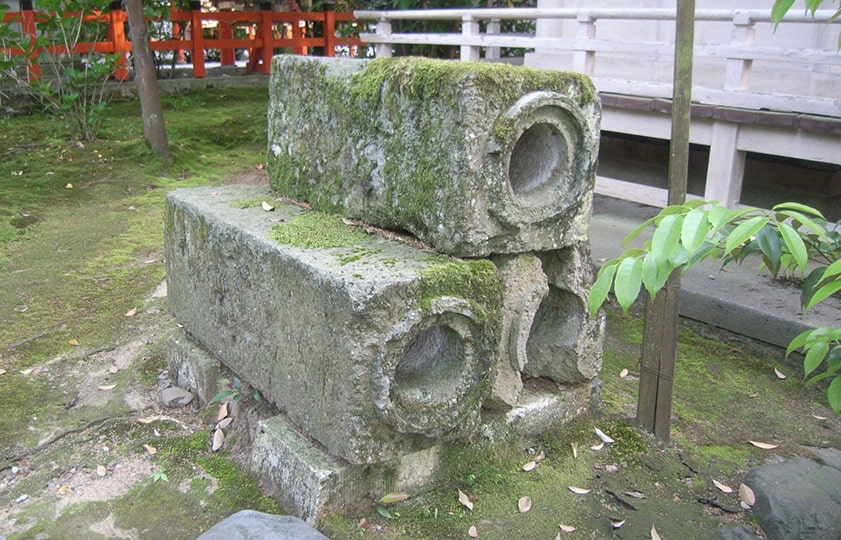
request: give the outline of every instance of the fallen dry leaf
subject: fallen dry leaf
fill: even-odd
[[[226,401],[221,403],[219,408],[217,412],[217,420],[220,421],[227,417],[229,414],[229,409],[228,402]]]
[[[67,189],[73,189],[73,187],[74,187],[72,183],[67,183],[65,187]]]
[[[625,524],[626,520],[615,520],[611,518],[610,520],[612,528],[614,529],[618,529],[622,527]]]
[[[391,504],[403,501],[409,497],[408,493],[400,492],[393,492],[385,495],[378,500],[379,503],[384,504]]]
[[[538,454],[534,459],[535,463],[539,463],[545,459],[545,452],[541,450]]]
[[[739,485],[739,493],[741,502],[749,508],[755,504],[756,500],[754,491],[748,486],[743,483]]]
[[[562,532],[569,533],[576,531],[576,527],[571,526],[563,524],[558,524]]]
[[[629,373],[627,368],[623,369],[622,369],[619,375],[620,378],[624,378],[627,377],[628,373]]]
[[[133,308],[125,313],[125,317],[132,317],[136,315],[137,313],[137,308]]]
[[[467,508],[472,511],[474,506],[467,495],[460,490],[458,490],[458,497],[461,504]]]
[[[221,420],[216,424],[215,428],[218,429],[224,429],[226,428],[232,423],[233,419],[232,417],[226,417]]]
[[[717,481],[717,480],[713,479],[712,481],[714,486],[724,493],[728,494],[733,492],[733,489],[726,485]]]
[[[604,467],[605,471],[609,473],[614,473],[619,471],[619,467],[617,465],[613,464],[609,464]]]
[[[661,538],[654,525],[653,524],[650,533],[650,535],[652,540],[661,540]]]
[[[471,526],[468,531],[468,534],[470,538],[478,538],[478,532],[476,527],[475,526]]]
[[[522,470],[528,472],[534,470],[538,464],[534,461],[530,461],[528,462],[522,466]]]
[[[115,366],[111,366],[110,368],[109,366],[108,372],[112,374],[116,374],[118,372],[118,368]]]
[[[774,368],[775,375],[780,379],[786,379],[787,377],[785,374],[778,369],[776,368]]]
[[[273,206],[269,203],[265,201],[262,201],[261,206],[264,211],[269,212],[274,210],[274,206]]]
[[[143,417],[137,418],[138,421],[143,424],[148,424],[153,422],[159,418],[156,416],[150,416],[148,417]]]
[[[586,488],[582,488],[573,486],[569,486],[568,489],[572,492],[578,494],[586,494],[590,493],[591,490]]]
[[[69,485],[66,484],[61,486],[56,490],[57,495],[58,494],[62,494],[68,491],[69,489]]]
[[[778,447],[778,445],[768,443],[760,442],[749,440],[748,442],[754,446],[763,449],[774,449]]]
[[[27,368],[29,369],[22,370],[21,369],[20,374],[27,376],[31,374],[34,370],[34,368]]]
[[[6,370],[4,369],[0,369],[0,375],[2,375],[6,373]]]
[[[105,391],[114,389],[117,385],[115,382],[114,384],[104,385],[100,385],[99,384],[98,389],[101,390]]]
[[[612,438],[607,435],[602,431],[598,428],[595,428],[595,431],[600,440],[607,444],[611,444],[611,443],[615,442]]]
[[[71,339],[67,342],[72,346],[79,346],[79,344],[78,340],[74,339]]]
[[[157,452],[156,448],[152,446],[147,444],[143,444],[144,449],[147,451],[148,455],[155,455]]]
[[[574,459],[577,459],[578,455],[578,452],[577,447],[574,443],[570,443],[571,451],[572,451],[572,455]]]
[[[367,530],[370,526],[370,522],[366,519],[368,518],[363,518],[357,523],[358,528],[365,530]]]
[[[822,421],[827,420],[827,417],[818,415],[812,414],[813,417],[818,420]],[[0,374],[1,374],[6,371],[4,370],[0,370]]]
[[[214,430],[212,445],[212,451],[217,451],[222,448],[225,439],[225,435],[221,429]]]
[[[645,495],[642,493],[638,491],[627,491],[629,492],[625,492],[625,495],[638,499],[644,499]]]
[[[529,511],[532,505],[532,500],[527,496],[523,496],[518,501],[518,511],[521,513],[525,513]]]
[[[589,447],[592,449],[590,450],[598,451],[602,450],[604,447],[604,443],[600,443]]]
[[[105,476],[107,473],[106,467],[102,465],[98,465],[96,469],[96,474],[101,477]]]

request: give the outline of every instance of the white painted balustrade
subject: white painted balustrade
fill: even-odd
[[[753,152],[841,165],[841,53],[837,48],[841,20],[830,20],[835,11],[818,11],[814,16],[793,9],[775,35],[769,8],[760,10],[700,9],[696,11],[695,71],[693,77],[693,111],[692,142],[711,148],[704,197],[735,205],[739,203],[746,152]],[[357,19],[374,21],[375,32],[360,35],[363,41],[374,45],[377,57],[390,57],[394,45],[448,45],[460,47],[460,60],[500,61],[500,48],[523,48],[525,65],[582,72],[591,75],[604,103],[603,131],[666,139],[671,136],[668,112],[670,105],[675,11],[671,9],[563,8],[496,8],[354,12]],[[597,191],[660,205],[666,200],[663,191],[600,177]],[[460,23],[461,33],[395,33],[395,21],[439,20]],[[537,30],[534,34],[501,33],[501,21],[536,21]]]

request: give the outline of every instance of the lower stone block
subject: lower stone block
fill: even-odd
[[[201,402],[205,404],[217,393],[221,364],[180,332],[171,336],[167,343],[167,361],[170,374],[176,385],[195,393]]]

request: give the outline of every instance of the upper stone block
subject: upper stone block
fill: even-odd
[[[338,213],[387,228],[406,230],[444,253],[466,257],[553,250],[585,240],[590,216],[601,110],[591,82],[585,75],[495,64],[404,58],[361,60],[298,57],[289,55],[273,58],[269,115],[269,169],[271,186],[284,195],[307,201],[319,209]]]

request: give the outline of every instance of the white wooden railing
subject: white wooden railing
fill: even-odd
[[[819,11],[813,14],[788,13],[784,25],[822,25],[811,29],[833,35],[826,48],[801,48],[774,46],[774,39],[756,44],[757,26],[764,37],[772,33],[770,10],[740,10],[700,9],[696,11],[696,67],[692,95],[692,102],[718,109],[749,110],[765,116],[768,126],[763,135],[777,137],[773,140],[756,136],[756,128],[740,138],[739,125],[753,123],[749,120],[702,118],[693,142],[711,146],[706,196],[735,206],[738,202],[746,151],[771,153],[841,165],[841,54],[834,48],[841,29],[841,20],[830,21],[834,11]],[[671,98],[671,62],[674,42],[636,37],[635,27],[614,33],[617,24],[641,25],[659,22],[674,23],[675,11],[667,9],[613,9],[577,8],[569,9],[505,8],[497,9],[410,10],[402,11],[355,11],[356,19],[375,21],[375,32],[361,34],[362,40],[374,45],[377,57],[390,57],[394,44],[459,46],[461,60],[499,60],[499,48],[517,48],[532,51],[526,54],[526,64],[582,72],[591,76],[600,94],[662,99]],[[605,129],[663,138],[662,118],[652,116],[648,123],[626,118],[612,121],[610,107],[605,107]],[[434,20],[459,22],[461,32],[439,33],[394,33],[394,20]],[[501,21],[538,21],[537,34],[500,33]],[[697,42],[698,29],[708,22],[717,25],[718,32],[707,33],[721,37],[721,26],[730,26],[724,40]],[[542,21],[567,21],[564,35],[539,30]],[[781,113],[793,117],[790,125],[771,116]],[[726,148],[714,148],[715,139],[726,140]],[[597,23],[610,28],[597,35]],[[802,122],[803,115],[816,118],[816,122]],[[795,136],[797,143],[776,139]],[[663,67],[655,70],[650,67],[658,63]]]

